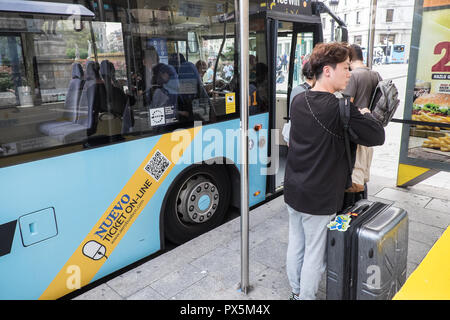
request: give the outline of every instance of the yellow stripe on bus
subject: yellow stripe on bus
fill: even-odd
[[[39,299],[54,299],[67,294],[91,282],[94,277],[100,269],[139,215],[145,207],[168,174],[194,139],[195,135],[200,131],[200,127],[179,131],[163,135],[158,141],[134,174],[123,188],[76,250],[50,284]],[[149,174],[155,167],[160,170],[153,171],[153,175]]]

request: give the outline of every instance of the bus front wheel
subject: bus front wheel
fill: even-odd
[[[165,211],[165,236],[172,242],[176,244],[181,244],[193,238],[218,226],[223,220],[229,207],[230,197],[230,181],[226,170],[216,165],[196,167],[183,174],[176,182],[169,196]]]

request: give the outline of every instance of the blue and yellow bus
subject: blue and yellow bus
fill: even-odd
[[[166,238],[178,245],[220,225],[230,206],[239,206],[239,75],[234,2],[226,0],[183,2],[97,0],[93,1],[5,1],[0,2],[0,239],[0,299],[53,299],[61,297],[163,249]],[[249,189],[249,205],[253,206],[282,190],[286,149],[278,131],[286,121],[290,91],[296,84],[293,80],[294,61],[300,59],[297,44],[302,44],[302,55],[306,55],[322,38],[320,9],[309,1],[302,1],[291,5],[252,0],[250,4]],[[275,83],[277,44],[282,42],[290,54],[287,85],[280,87]]]
[[[390,63],[399,63],[401,64],[406,63],[405,45],[401,44],[394,44],[392,47],[392,53],[390,59]]]
[[[390,44],[386,45],[382,45],[378,47],[383,50],[385,58],[383,62],[389,64],[395,63],[400,64],[406,63],[406,60],[405,45],[401,44]]]

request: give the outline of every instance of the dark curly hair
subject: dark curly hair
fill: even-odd
[[[303,79],[313,80],[314,78],[314,73],[312,72],[311,65],[309,61],[308,61],[304,63],[302,70],[302,76],[305,78]]]
[[[348,58],[352,59],[353,52],[346,43],[336,42],[331,43],[320,43],[314,47],[314,48],[309,61],[311,65],[311,69],[317,80],[323,72],[323,68],[328,65],[335,69],[337,64],[343,62]]]

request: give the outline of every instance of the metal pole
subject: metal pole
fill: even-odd
[[[370,21],[369,37],[368,41],[367,58],[367,65],[369,69],[372,69],[373,58],[374,40],[375,34],[376,20],[377,0],[371,0],[370,17]]]
[[[104,9],[103,0],[99,0],[97,1],[99,10],[100,21],[104,22],[106,21]]]
[[[249,190],[248,185],[248,111],[249,89],[249,0],[239,0],[239,31],[240,53],[240,118],[241,122],[240,139],[241,168],[240,173],[240,193],[241,215],[241,280],[240,287],[241,291],[247,294],[249,290],[249,205],[248,194]]]

